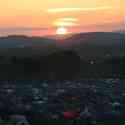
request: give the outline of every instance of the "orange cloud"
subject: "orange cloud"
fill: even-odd
[[[76,18],[70,18],[66,17],[68,18],[58,18],[58,19],[54,21],[53,25],[59,27],[63,27],[64,26],[68,27],[73,26],[77,26],[78,25],[77,21],[79,20]]]
[[[67,27],[73,26],[77,26],[79,24],[72,22],[60,21],[56,21],[52,24],[55,26],[60,27],[66,26]]]
[[[47,10],[47,12],[52,13],[57,13],[68,12],[72,12],[81,11],[79,12],[84,11],[82,12],[88,11],[92,11],[105,10],[110,10],[113,8],[110,6],[102,6],[98,7],[94,7],[92,8],[93,7],[89,8],[52,8]]]
[[[58,21],[66,21],[73,22],[77,22],[79,20],[76,18],[71,18],[67,17],[69,18],[59,18]]]

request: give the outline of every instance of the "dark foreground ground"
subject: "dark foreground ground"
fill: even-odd
[[[86,79],[69,81],[69,80],[54,81],[42,80],[22,80],[8,81],[0,81],[0,125],[23,125],[27,124],[32,125],[125,125],[125,80],[115,79],[103,79]]]

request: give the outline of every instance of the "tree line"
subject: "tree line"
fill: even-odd
[[[125,57],[112,57],[104,59],[103,60],[99,62],[95,60],[95,62],[90,62],[86,61],[79,56],[75,51],[69,50],[58,50],[58,51],[51,53],[45,56],[33,57],[12,57],[8,60],[6,62],[4,56],[0,56],[0,79],[2,78],[9,79],[13,78],[14,79],[18,78],[31,79],[50,79],[54,80],[59,79],[74,79],[88,77],[124,77],[125,75]]]

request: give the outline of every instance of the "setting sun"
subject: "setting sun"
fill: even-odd
[[[56,33],[58,35],[64,35],[68,33],[68,32],[67,28],[62,27],[58,27],[60,28],[57,28]]]

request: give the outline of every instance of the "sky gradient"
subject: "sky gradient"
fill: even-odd
[[[1,0],[0,3],[0,35],[16,34],[37,35],[41,35],[54,34],[57,27],[66,27],[69,31],[70,32],[79,32],[100,31],[110,31],[120,29],[125,29],[125,7],[124,9],[125,4],[125,0],[36,0],[38,1],[32,0]]]

